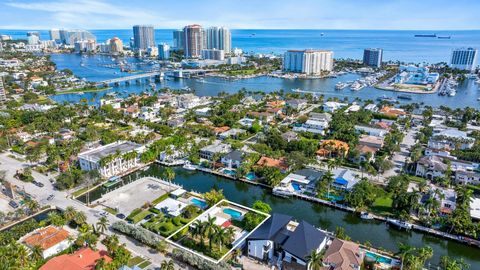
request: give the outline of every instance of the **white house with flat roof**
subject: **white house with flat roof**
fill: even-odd
[[[138,166],[140,162],[140,154],[145,151],[145,146],[129,141],[118,141],[113,143],[95,148],[81,153],[78,156],[81,169],[85,171],[98,170],[101,176],[106,178],[118,175],[128,171]]]
[[[470,207],[470,214],[471,218],[476,220],[480,220],[480,198],[471,198]]]

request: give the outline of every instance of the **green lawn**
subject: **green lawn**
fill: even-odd
[[[133,258],[132,258],[128,261],[127,266],[132,267],[141,263],[145,262],[146,261],[142,258],[138,256],[137,256]]]
[[[119,212],[114,209],[109,207],[105,207],[107,208],[104,208],[104,212],[105,211],[113,215],[119,214],[117,213]]]
[[[376,199],[371,208],[372,212],[373,212],[380,215],[391,215],[392,213],[392,203],[393,201],[390,194],[386,194],[385,196],[380,197]]]
[[[129,216],[127,219],[132,221],[135,224],[139,222],[144,219],[147,215],[152,214],[154,214],[148,210],[144,210],[132,216]]]
[[[88,187],[83,187],[85,188],[82,188],[72,193],[73,197],[77,197],[79,196],[88,190]]]
[[[169,193],[167,193],[162,195],[156,199],[152,201],[152,205],[154,205],[154,206],[159,203],[168,198],[169,197]]]
[[[138,265],[138,267],[143,269],[150,265],[152,263],[148,261],[146,261],[142,262],[142,263]]]

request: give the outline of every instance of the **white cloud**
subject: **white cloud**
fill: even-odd
[[[85,0],[73,1],[50,1],[30,3],[12,2],[6,3],[8,6],[21,9],[51,13],[52,21],[48,24],[58,23],[61,27],[106,28],[121,24],[121,25],[143,23],[150,23],[158,18],[148,11],[143,9],[126,7],[115,5],[102,1]]]

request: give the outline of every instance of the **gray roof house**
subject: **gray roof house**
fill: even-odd
[[[291,216],[277,213],[273,213],[271,217],[256,230],[247,238],[248,256],[261,260],[270,260],[274,257],[280,258],[282,266],[281,269],[307,269],[307,256],[314,250],[318,252],[322,251],[326,246],[328,239],[326,234],[305,221],[295,222]]]
[[[241,165],[243,158],[244,153],[238,150],[234,150],[230,152],[222,157],[221,160],[222,163],[229,168],[237,168]]]

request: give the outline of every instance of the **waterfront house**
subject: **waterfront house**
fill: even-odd
[[[256,165],[258,166],[273,167],[277,168],[283,173],[284,173],[289,170],[289,166],[286,163],[285,158],[276,159],[264,156],[263,156],[257,161]]]
[[[359,174],[355,172],[348,169],[343,169],[339,168],[341,169],[334,169],[333,171],[334,179],[333,186],[337,188],[347,190],[351,190],[360,180]]]
[[[230,127],[228,126],[223,126],[219,127],[211,127],[214,134],[217,136],[222,133],[226,132],[226,131],[230,130]]]
[[[364,252],[361,250],[359,245],[355,243],[350,241],[342,240],[335,238],[328,246],[323,257],[323,263],[326,267],[325,270],[360,270],[364,259]]]
[[[283,100],[275,100],[271,101],[268,101],[266,104],[267,107],[272,108],[281,108],[285,106],[286,104],[287,103]]]
[[[145,146],[129,141],[118,141],[113,143],[88,150],[79,154],[78,157],[81,169],[85,171],[98,170],[101,176],[107,178],[124,173],[137,167],[140,162],[140,154],[145,151]]]
[[[200,153],[199,153],[201,158],[206,159],[211,161],[215,154],[225,154],[230,152],[231,150],[231,146],[227,144],[221,143],[221,142],[217,140],[212,144],[204,147],[200,149]]]
[[[141,108],[139,113],[137,117],[142,120],[145,121],[150,122],[157,118],[158,109],[151,107],[146,106]]]
[[[169,197],[162,201],[156,205],[155,204],[155,208],[162,212],[164,214],[172,217],[176,217],[180,215],[181,214],[183,210],[188,204],[187,204],[183,202]]]
[[[95,251],[89,248],[83,248],[71,254],[64,254],[53,258],[47,261],[44,265],[39,268],[39,270],[95,270],[95,266],[98,260],[103,259],[108,264],[113,260],[108,256],[108,252],[103,250]]]
[[[396,84],[405,84],[420,85],[424,85],[433,84],[437,82],[440,76],[439,73],[433,72],[434,73],[429,72],[429,68],[424,66],[419,67],[412,65],[400,65],[398,74],[394,78]]]
[[[244,153],[238,150],[234,150],[230,152],[222,157],[221,160],[222,164],[228,168],[239,168],[243,160],[243,157]]]
[[[73,242],[68,238],[73,235],[62,227],[57,227],[50,225],[49,226],[37,229],[25,235],[18,240],[18,242],[23,244],[30,249],[32,249],[37,246],[42,250],[42,256],[44,259],[54,255],[63,251],[69,247]]]
[[[277,261],[273,262],[281,269],[307,269],[308,263],[308,257],[313,251],[318,252],[322,252],[325,248],[329,237],[322,231],[305,221],[295,222],[291,216],[277,213],[273,213],[270,218],[266,221],[246,239],[247,245],[247,253],[249,257],[265,262],[270,262],[274,259]]]
[[[345,142],[338,140],[323,140],[320,142],[320,146],[316,153],[317,157],[322,158],[341,157],[345,157],[348,153],[349,149],[349,145]]]
[[[477,221],[480,221],[480,198],[479,198],[474,197],[470,199],[469,209],[470,207],[470,214],[471,218]]]
[[[308,168],[302,169],[289,174],[280,182],[278,186],[274,187],[273,192],[278,194],[289,195],[296,193],[302,194],[306,192],[312,194],[316,193],[316,185],[323,175],[323,172]]]

